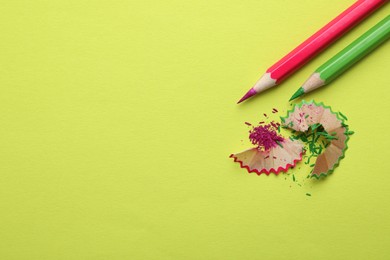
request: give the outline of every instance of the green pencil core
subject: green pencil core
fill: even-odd
[[[291,101],[303,95],[304,93],[305,95],[305,92],[303,88],[301,86],[293,95],[290,99],[289,101]]]

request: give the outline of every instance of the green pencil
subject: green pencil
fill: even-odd
[[[366,32],[345,48],[322,65],[314,72],[294,94],[290,99],[290,101],[299,97],[306,93],[325,85],[329,83],[349,68],[358,61],[377,47],[382,43],[389,39],[390,35],[390,15],[389,15],[373,27]]]

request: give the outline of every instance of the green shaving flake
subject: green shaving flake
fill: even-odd
[[[339,111],[339,115],[345,120],[349,120],[348,119],[345,115],[340,112]]]
[[[313,131],[318,128],[321,124],[317,123],[310,126],[310,127],[312,131]]]
[[[325,138],[329,140],[338,140],[338,138],[330,135],[326,135]]]
[[[348,135],[352,135],[356,132],[352,131],[348,131],[344,134]]]
[[[311,196],[311,194],[310,193],[306,193],[306,196]]]
[[[321,135],[325,137],[325,138],[329,140],[333,140],[336,139],[337,141],[337,137],[330,135],[325,131],[323,132],[317,132],[318,135]]]
[[[276,141],[277,144],[282,148],[283,148],[282,144],[278,141]]]
[[[294,173],[292,176],[294,183],[296,181]]]
[[[311,155],[307,158],[307,162],[306,160],[305,164],[309,164],[310,163],[310,159],[314,156],[312,155]]]
[[[305,143],[305,150],[307,150],[311,153],[303,158],[305,158],[304,163],[310,165],[311,159],[319,156],[323,151],[325,145],[329,145],[330,141],[338,138],[327,133],[324,129],[321,124],[317,123],[310,126],[307,132],[300,132],[292,135],[292,139],[296,140],[300,140]],[[310,167],[314,166],[312,163]]]

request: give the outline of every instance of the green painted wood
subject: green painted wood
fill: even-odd
[[[389,39],[390,35],[390,15],[384,19],[374,26],[341,51],[322,65],[315,71],[320,74],[320,78],[324,80],[326,84],[333,80],[345,71],[362,58],[388,39]]]

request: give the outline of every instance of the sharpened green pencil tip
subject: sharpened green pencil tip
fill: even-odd
[[[293,95],[290,99],[289,101],[291,101],[303,95],[304,93],[305,95],[305,92],[303,88],[301,86]]]

